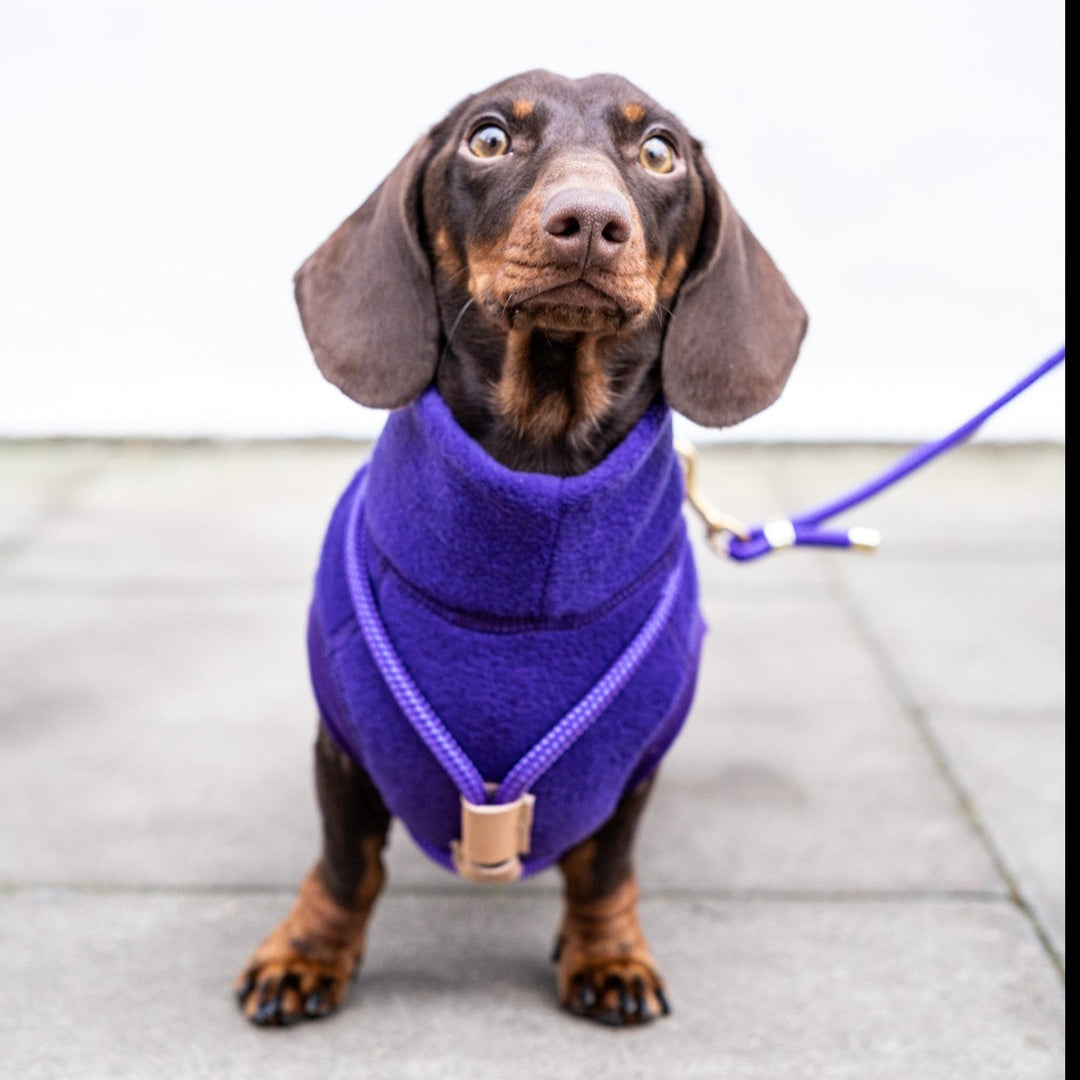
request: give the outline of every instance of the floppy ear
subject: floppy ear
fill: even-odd
[[[699,148],[695,148],[695,163],[705,189],[705,213],[694,263],[681,287],[665,337],[662,365],[663,391],[670,406],[700,425],[728,427],[764,409],[779,396],[796,358],[807,326],[807,314],[775,264],[734,210]]]
[[[324,376],[350,397],[367,406],[390,408],[409,403],[430,384],[438,362],[439,324],[429,262],[420,242],[420,185],[424,167],[432,151],[429,137],[419,140],[373,194],[307,259],[295,276],[295,292],[302,324],[318,365]]]

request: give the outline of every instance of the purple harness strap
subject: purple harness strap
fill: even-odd
[[[429,704],[402,661],[389,638],[372,593],[366,561],[360,541],[362,505],[366,483],[360,483],[349,512],[346,547],[346,575],[358,623],[376,665],[403,714],[467,802],[475,806],[509,804],[519,800],[552,765],[588,730],[635,674],[663,631],[678,595],[685,555],[680,554],[651,613],[628,645],[590,691],[551,728],[544,737],[515,764],[490,797],[479,771]]]
[[[936,457],[972,436],[986,420],[1064,360],[1066,351],[1064,346],[993,402],[965,423],[941,439],[925,443],[903,456],[884,472],[849,493],[822,506],[802,512],[787,519],[750,527],[742,537],[732,535],[727,541],[727,554],[739,561],[753,560],[779,547],[806,545],[844,547],[861,546],[856,530],[844,531],[823,529],[822,523],[842,512],[871,498]]]

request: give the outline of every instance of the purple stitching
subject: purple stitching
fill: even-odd
[[[381,574],[392,575],[397,585],[417,603],[422,605],[439,618],[456,626],[489,634],[509,635],[545,631],[573,630],[587,626],[611,612],[627,599],[665,572],[669,574],[674,563],[681,556],[683,537],[677,533],[660,557],[635,579],[621,588],[602,603],[587,611],[550,616],[512,616],[492,615],[455,608],[436,600],[410,581],[368,535],[367,539],[373,558],[368,564],[373,581]]]

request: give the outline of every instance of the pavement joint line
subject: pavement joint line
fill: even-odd
[[[959,546],[953,549],[944,548],[933,542],[927,542],[918,546],[912,544],[902,549],[896,544],[891,546],[889,557],[892,563],[908,568],[922,566],[929,562],[948,566],[961,565],[984,569],[1002,568],[1015,566],[1018,561],[1015,551],[992,551],[972,552]],[[1022,563],[1026,566],[1058,566],[1062,563],[1063,544],[1059,550],[1041,549],[1023,552]],[[859,553],[871,557],[873,552]],[[820,556],[828,559],[828,554]]]
[[[328,434],[294,435],[137,434],[76,433],[47,434],[0,434],[0,450],[11,448],[23,450],[45,447],[78,448],[94,446],[122,449],[158,449],[171,450],[179,448],[264,449],[290,448],[345,449],[374,446],[372,437]],[[731,457],[751,453],[769,457],[795,455],[802,451],[820,451],[828,454],[847,456],[860,450],[885,453],[904,453],[919,445],[918,440],[885,438],[846,440],[795,439],[778,441],[774,438],[734,439],[727,430],[722,436],[699,445],[699,452]],[[953,453],[956,458],[989,454],[1062,450],[1064,441],[1053,438],[1004,438],[981,432],[971,440],[957,447]]]
[[[981,889],[791,889],[757,888],[723,889],[660,888],[642,890],[642,900],[646,905],[653,902],[686,903],[716,902],[738,904],[765,902],[770,903],[869,903],[888,904],[949,902],[953,903],[1014,904],[1013,897],[1003,892]],[[230,897],[293,898],[296,886],[246,883],[214,885],[186,884],[91,883],[37,881],[15,882],[0,882],[0,898],[39,893],[65,894],[77,897],[100,897],[121,896],[226,898]],[[563,894],[558,886],[513,886],[481,890],[457,884],[389,887],[384,899],[470,900],[482,897],[559,900]]]
[[[907,717],[955,798],[961,814],[987,853],[1006,889],[1010,900],[1024,915],[1064,986],[1065,978],[1065,959],[1039,913],[1037,906],[1026,893],[987,823],[981,815],[975,798],[959,777],[941,741],[933,730],[926,712],[877,633],[863,605],[847,586],[834,564],[826,574],[841,608],[859,638],[865,643],[902,711]]]
[[[287,592],[310,588],[314,571],[314,559],[312,573],[308,575],[289,575],[258,577],[238,577],[234,574],[215,577],[177,574],[146,576],[119,573],[98,575],[77,573],[50,575],[30,573],[14,570],[0,571],[0,593],[42,595],[61,591],[66,595],[76,592],[86,595],[132,596],[179,595],[261,596],[269,592]]]
[[[300,589],[310,589],[313,572],[249,577],[232,574],[210,575],[194,575],[179,573],[143,575],[120,572],[99,574],[75,572],[51,573],[29,572],[0,565],[0,593],[14,595],[46,595],[54,593],[127,597],[182,595],[236,597],[264,595],[268,593],[282,594]],[[789,598],[820,596],[824,590],[820,582],[797,583],[781,582],[753,585],[747,582],[730,581],[725,583],[725,599],[735,598],[743,600],[765,596]],[[32,540],[19,537],[0,543],[0,560],[16,557],[32,546]],[[1002,556],[980,561],[968,559],[933,559],[939,563],[951,563],[988,567],[1014,562]],[[1025,565],[1059,565],[1060,557],[1047,555],[1046,558],[1025,558]],[[894,558],[898,565],[914,566],[925,565],[928,558],[921,556],[908,559]]]
[[[219,449],[223,451],[248,450],[281,450],[287,453],[290,449],[349,450],[373,446],[374,439],[343,436],[287,436],[141,435],[124,435],[64,434],[36,436],[0,435],[0,452],[9,449],[24,451],[47,447],[58,447],[68,451],[88,447],[101,447],[115,451],[142,450],[170,452],[187,449]],[[1035,441],[1014,444],[1018,446],[1058,446],[1053,440]],[[763,441],[762,446],[771,445]]]

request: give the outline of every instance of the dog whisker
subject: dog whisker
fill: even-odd
[[[663,328],[664,316],[673,317],[673,309],[658,301],[652,314],[652,317],[655,317],[658,327]]]
[[[474,299],[470,296],[463,305],[459,311],[455,319],[447,336],[446,341],[439,363],[441,364],[445,359],[449,351],[453,335],[469,307],[474,303]]]

